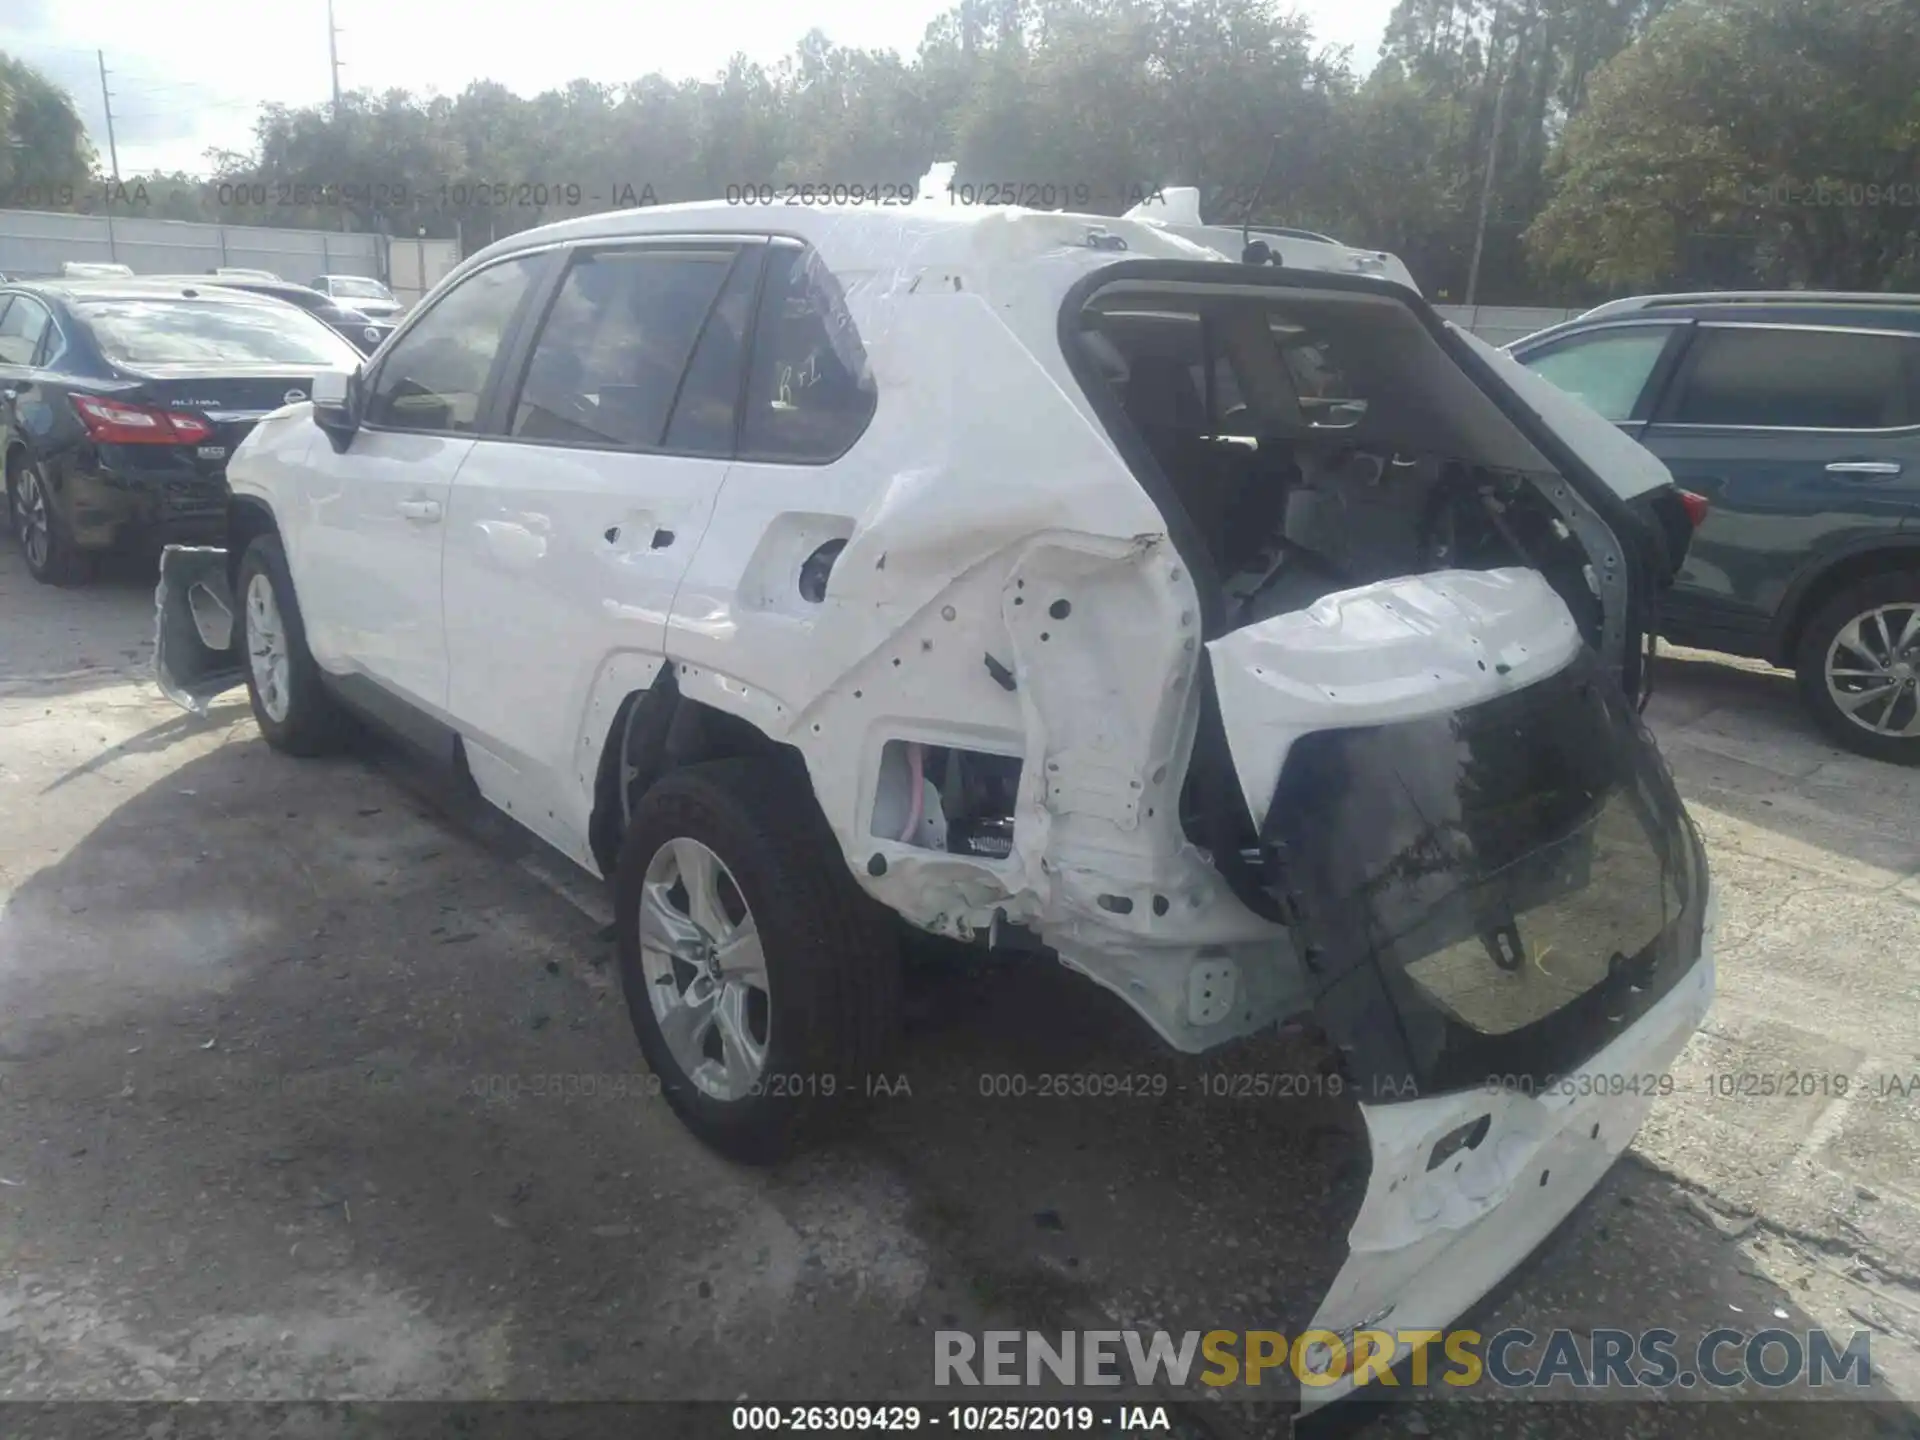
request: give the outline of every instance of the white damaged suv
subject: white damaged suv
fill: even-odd
[[[920,204],[897,208],[672,206],[569,220],[492,244],[449,275],[360,373],[321,376],[311,400],[265,417],[232,457],[229,546],[165,555],[158,655],[163,688],[191,708],[244,680],[266,741],[296,755],[335,745],[355,711],[402,725],[457,766],[484,797],[613,887],[624,990],[642,1049],[687,1125],[732,1155],[772,1156],[882,1061],[898,1016],[897,925],[1054,958],[1124,998],[1159,1042],[1190,1053],[1310,1015],[1363,1103],[1372,1177],[1318,1329],[1443,1327],[1532,1249],[1600,1178],[1640,1125],[1652,1088],[1615,1082],[1665,1070],[1709,1008],[1713,906],[1702,847],[1638,713],[1657,599],[1689,536],[1665,469],[1601,419],[1379,277],[1243,264],[1141,221]]]

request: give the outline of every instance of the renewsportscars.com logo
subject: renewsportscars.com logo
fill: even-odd
[[[1124,1331],[935,1333],[934,1378],[936,1386],[1115,1386],[1260,1385],[1269,1375],[1315,1388],[1339,1384],[1397,1386],[1403,1382],[1390,1367],[1404,1357],[1408,1384],[1471,1387],[1485,1380],[1507,1389],[1536,1389],[1562,1382],[1580,1389],[1731,1388],[1751,1384],[1763,1389],[1848,1387],[1866,1392],[1871,1386],[1870,1331],[1854,1331],[1843,1347],[1825,1331],[1714,1329],[1687,1348],[1673,1330],[1555,1329],[1543,1337],[1521,1328],[1485,1335],[1475,1330],[1359,1330],[1348,1337],[1313,1329],[1290,1338],[1279,1331]]]

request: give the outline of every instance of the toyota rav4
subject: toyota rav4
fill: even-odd
[[[321,375],[311,398],[264,419],[232,459],[227,547],[169,550],[163,562],[158,662],[164,688],[190,708],[243,681],[268,744],[304,756],[335,746],[356,711],[410,726],[492,803],[612,886],[624,991],[641,1048],[684,1122],[731,1155],[776,1155],[880,1063],[898,1016],[897,920],[957,940],[1051,957],[1121,996],[1162,1044],[1195,1053],[1307,1016],[1362,1100],[1372,1168],[1345,1262],[1313,1325],[1444,1326],[1532,1249],[1594,1185],[1639,1127],[1651,1094],[1606,1079],[1662,1071],[1699,1025],[1712,995],[1710,891],[1702,848],[1639,714],[1656,603],[1688,540],[1687,513],[1660,462],[1580,404],[1440,319],[1391,279],[1240,262],[1141,221],[919,204],[898,209],[672,206],[573,220],[507,238],[463,262],[360,372]],[[774,1091],[764,1074],[838,1079]]]

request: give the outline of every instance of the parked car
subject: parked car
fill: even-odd
[[[281,278],[270,270],[256,268],[223,266],[214,268],[210,273],[216,278],[277,282]]]
[[[505,238],[460,265],[361,371],[317,376],[312,401],[264,420],[235,456],[226,547],[165,552],[156,667],[164,690],[191,708],[242,682],[269,745],[302,756],[338,745],[353,710],[402,726],[490,801],[613,886],[623,990],[639,1042],[673,1109],[709,1144],[751,1159],[779,1153],[882,1076],[900,1005],[894,918],[955,939],[1061,961],[1115,993],[1171,1048],[1197,1053],[1311,1013],[1372,1138],[1364,1216],[1394,1215],[1353,1247],[1314,1328],[1446,1326],[1554,1228],[1627,1146],[1652,1097],[1603,1077],[1663,1073],[1704,1016],[1713,989],[1706,857],[1633,703],[1676,492],[1648,453],[1506,357],[1444,325],[1413,291],[1376,278],[1234,264],[1148,224],[1063,213],[794,207],[753,234],[738,207],[696,204],[584,217]]]
[[[135,274],[129,265],[116,262],[88,262],[68,261],[62,263],[61,277],[73,279],[131,277]]]
[[[1859,754],[1920,764],[1920,296],[1764,292],[1646,296],[1612,303],[1514,344],[1513,352],[1526,366],[1579,397],[1664,461],[1678,484],[1710,504],[1675,585],[1663,603],[1661,633],[1675,643],[1757,658],[1794,669],[1808,710],[1834,740]]]
[[[390,319],[398,317],[406,308],[381,281],[367,277],[354,275],[323,275],[312,281],[309,287],[375,318]]]
[[[0,442],[9,525],[36,580],[69,585],[87,579],[95,553],[119,545],[218,537],[225,534],[228,456],[260,418],[308,395],[314,373],[356,364],[359,356],[337,333],[297,309],[214,284],[176,286],[122,279],[25,282],[0,287]]]
[[[207,277],[180,276],[159,278],[184,285],[209,283],[278,299],[294,305],[313,315],[345,338],[363,355],[371,354],[396,327],[392,320],[377,320],[350,306],[333,300],[309,287],[286,281],[238,276],[226,273]]]

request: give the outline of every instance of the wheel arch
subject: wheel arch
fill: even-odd
[[[1920,532],[1884,536],[1827,556],[1793,582],[1780,608],[1772,638],[1770,659],[1791,669],[1808,621],[1830,600],[1846,588],[1878,574],[1920,568]]]
[[[6,516],[10,517],[14,480],[19,467],[31,460],[32,453],[25,441],[16,434],[11,437],[0,460],[0,504],[4,505]]]
[[[237,586],[238,572],[242,556],[252,540],[263,534],[279,534],[277,519],[268,503],[258,497],[247,495],[235,495],[229,498],[227,513],[227,569],[229,584]]]
[[[629,690],[620,701],[601,743],[595,770],[588,833],[589,847],[603,874],[613,874],[632,804],[658,780],[678,769],[707,761],[763,755],[786,759],[803,778],[807,775],[804,758],[795,747],[772,738],[750,720],[682,693],[678,678],[679,667],[662,663],[646,688]]]

